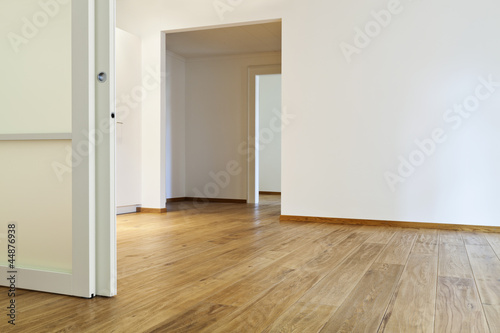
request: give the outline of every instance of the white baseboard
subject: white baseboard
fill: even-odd
[[[117,215],[133,213],[135,213],[137,212],[137,208],[139,208],[142,206],[140,205],[132,205],[128,206],[124,206],[118,207],[116,209]]]
[[[22,268],[15,268],[16,274],[16,288],[40,291],[60,294],[73,295],[72,284],[72,275],[68,273],[53,272]],[[11,275],[8,268],[4,266],[0,266],[0,273],[2,278],[0,280],[0,286],[10,287],[7,278],[7,277]]]

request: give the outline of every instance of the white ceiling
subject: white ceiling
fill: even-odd
[[[186,58],[228,55],[265,52],[281,51],[281,22],[272,22],[263,24],[211,29],[185,32],[167,34],[166,44],[168,50]]]

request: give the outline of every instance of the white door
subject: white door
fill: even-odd
[[[116,186],[117,214],[135,213],[141,205],[141,159],[136,157],[141,156],[141,114],[142,102],[136,93],[142,90],[142,51],[140,38],[123,30],[116,29],[116,93],[117,97],[116,110],[117,127],[116,132],[116,159],[117,163]]]
[[[114,120],[111,116],[114,84],[112,68],[112,30],[107,27],[114,26],[114,1],[78,0],[0,0],[0,255],[0,277],[9,276],[10,280],[0,279],[0,285],[85,297],[92,297],[99,293],[110,296],[116,293],[115,255],[114,216],[108,207],[114,199]],[[108,46],[103,48],[106,43],[95,39],[98,34],[104,34]],[[97,189],[107,189],[97,197]]]

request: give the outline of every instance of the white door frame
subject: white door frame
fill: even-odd
[[[72,214],[72,246],[73,250],[72,259],[71,289],[61,293],[88,298],[95,296],[95,178],[95,143],[86,134],[95,132],[95,79],[94,75],[95,67],[95,4],[93,0],[75,0],[71,2],[72,12],[72,83],[72,144],[74,152],[78,152],[78,146],[84,144],[89,146],[89,156],[82,156],[82,163],[72,166],[73,183]],[[56,285],[47,280],[48,288],[43,291],[55,292]],[[43,290],[41,286],[31,286],[26,289]]]
[[[95,73],[107,73],[107,82],[97,82],[96,91],[96,133],[102,138],[96,147],[96,273],[96,295],[112,297],[117,294],[116,217],[115,178],[115,142],[116,117],[115,112],[115,89],[116,85],[115,78],[115,0],[96,0],[96,66]]]
[[[256,148],[258,145],[258,116],[256,109],[257,104],[256,101],[257,94],[256,87],[256,76],[261,75],[281,74],[281,64],[277,64],[273,65],[248,66],[248,139],[247,141],[248,145],[247,151],[248,153],[248,158],[247,199],[247,203],[259,203],[259,186],[257,174],[259,166],[259,156]]]

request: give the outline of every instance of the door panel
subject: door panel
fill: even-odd
[[[0,23],[1,36],[0,41],[0,52],[2,60],[0,64],[0,101],[1,109],[0,134],[21,133],[71,133],[71,105],[72,69],[71,45],[72,23],[71,15],[72,1],[0,0]]]
[[[0,155],[3,161],[0,165],[0,252],[0,275],[13,270],[7,266],[7,224],[16,224],[15,260],[16,287],[92,298],[96,293],[96,207],[109,202],[96,202],[96,148],[98,135],[103,135],[108,140],[115,133],[110,130],[114,123],[109,119],[106,133],[96,133],[96,81],[95,0],[0,0],[0,37],[0,53],[4,61],[0,62]],[[114,25],[114,16],[108,15],[100,19]],[[101,185],[109,188],[109,196],[115,190],[109,182]],[[110,224],[115,221],[109,217],[100,224]],[[112,113],[110,105],[106,114]],[[0,279],[0,285],[5,285],[5,281]]]
[[[71,151],[71,140],[46,140],[26,141],[0,141],[0,156],[10,158],[2,158],[0,165],[0,182],[2,190],[0,194],[0,201],[2,205],[2,221],[7,222],[17,222],[17,261],[22,267],[34,269],[46,269],[68,273],[72,273],[72,181],[71,177],[62,177],[60,182],[51,166],[53,162],[64,164],[67,150]],[[7,266],[7,256],[3,255],[0,258],[0,265]],[[51,241],[54,237],[50,234],[57,234],[57,242]],[[7,226],[2,224],[2,233],[6,232]],[[7,247],[2,244],[1,250],[5,251]]]

